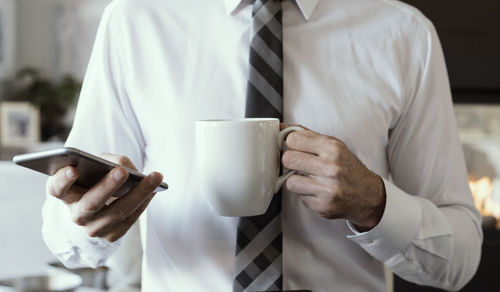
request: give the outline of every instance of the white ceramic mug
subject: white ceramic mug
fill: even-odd
[[[248,118],[236,120],[206,120],[196,121],[196,155],[197,173],[201,188],[212,206],[219,215],[226,216],[235,216],[240,217],[260,215],[265,213],[271,201],[273,195],[277,193],[286,180],[295,171],[290,171],[279,177],[281,160],[280,152],[287,135],[291,132],[304,129],[297,126],[290,127],[280,132],[280,123],[278,119],[270,118]]]

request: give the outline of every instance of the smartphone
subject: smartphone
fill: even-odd
[[[60,169],[67,166],[72,166],[76,168],[78,172],[78,178],[74,185],[86,188],[90,188],[100,181],[109,171],[118,166],[122,167],[128,171],[129,175],[127,180],[117,191],[114,196],[119,197],[133,189],[145,176],[145,175],[137,171],[124,167],[112,162],[85,152],[76,148],[66,147],[56,149],[32,153],[17,155],[13,158],[13,162],[18,165],[28,168],[47,175],[54,175]],[[168,189],[168,185],[163,181],[154,192],[160,192]]]

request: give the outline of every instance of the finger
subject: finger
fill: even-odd
[[[297,126],[302,128],[306,130],[310,130],[309,129],[301,125],[297,124],[292,124],[280,123],[280,131],[284,130],[285,129],[293,126]]]
[[[113,196],[118,189],[126,180],[128,176],[128,172],[121,167],[117,167],[112,170],[95,185],[85,193],[85,194],[77,203],[72,205],[71,212],[75,223],[79,225],[84,225],[88,222],[89,218],[104,207],[109,198]]]
[[[288,178],[285,184],[287,190],[301,196],[317,196],[322,193],[323,187],[315,178],[307,176],[295,174]]]
[[[162,175],[156,172],[154,172],[143,179],[132,191],[116,200],[93,217],[92,220],[91,225],[95,225],[93,229],[102,229],[106,226],[115,224],[124,220],[130,216],[142,205],[144,201],[148,199],[162,180]]]
[[[135,170],[138,170],[128,157],[114,154],[108,153],[103,153],[99,156],[102,158],[110,161],[122,166]]]
[[[79,186],[73,185],[68,189],[68,190],[64,196],[64,198],[62,199],[65,204],[72,204],[78,202],[88,190],[88,189]]]
[[[332,177],[337,177],[340,168],[332,161],[324,157],[320,157],[316,155],[310,153],[292,150],[288,150],[283,154],[282,159],[282,163],[285,168],[305,173],[319,176]]]
[[[152,193],[149,197],[147,197],[137,209],[128,217],[121,221],[114,224],[106,224],[102,225],[103,221],[95,221],[85,229],[90,237],[102,237],[112,242],[120,238],[127,232],[143,213],[151,201],[154,197],[156,193]]]
[[[103,236],[107,241],[113,242],[124,236],[126,233],[140,217],[146,209],[154,197],[156,193],[154,193],[148,198],[144,202],[133,214],[113,228]]]
[[[295,131],[291,133],[287,136],[286,143],[288,149],[311,153],[317,155],[321,157],[329,157],[336,158],[339,152],[342,145],[341,141],[335,138],[324,135],[319,134],[309,130],[303,130],[299,131]]]
[[[67,166],[58,170],[55,174],[48,179],[46,185],[46,189],[49,194],[59,199],[64,201],[66,196],[69,189],[74,183],[78,179],[78,174],[77,169],[71,166]]]

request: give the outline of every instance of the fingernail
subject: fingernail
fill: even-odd
[[[154,187],[158,186],[161,182],[163,178],[163,176],[161,174],[154,172],[149,175],[148,182],[152,187]]]
[[[114,180],[118,182],[121,182],[125,177],[125,173],[124,175],[123,171],[117,169],[117,170],[114,171],[112,175]]]
[[[67,169],[69,170],[66,170],[65,174],[67,178],[71,180],[75,178],[76,176],[75,172],[71,169]]]

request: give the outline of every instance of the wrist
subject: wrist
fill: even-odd
[[[359,213],[359,216],[355,219],[350,220],[352,224],[355,228],[361,232],[366,232],[372,229],[377,226],[381,219],[385,210],[386,196],[385,186],[381,177],[373,173],[367,192],[364,194],[370,198],[367,202],[367,206],[362,209]]]

